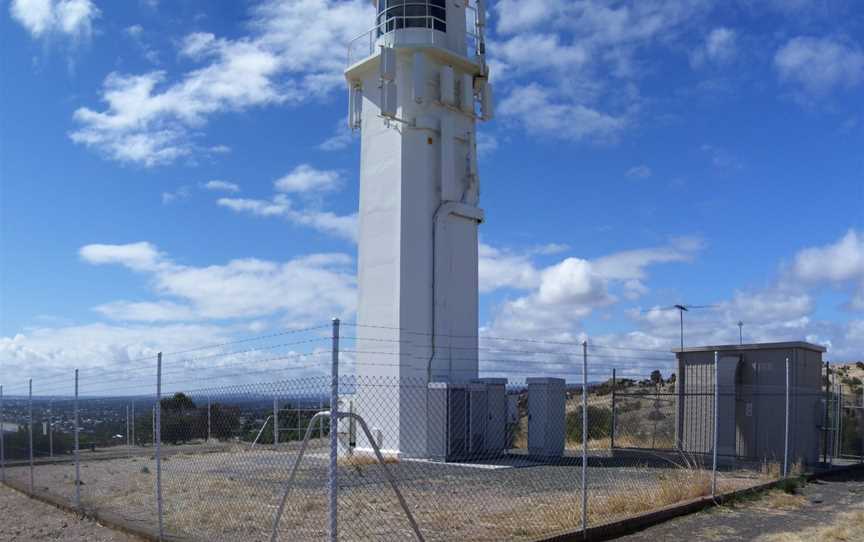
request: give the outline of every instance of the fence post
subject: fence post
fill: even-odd
[[[790,430],[790,361],[788,355],[785,360],[785,429],[783,475],[784,478],[788,477],[788,469]]]
[[[80,491],[81,482],[80,477],[80,459],[79,436],[80,429],[79,424],[79,371],[75,368],[74,385],[74,450],[75,472],[75,503],[76,509],[81,510]]]
[[[156,398],[156,404],[154,407],[154,413],[155,421],[154,425],[155,437],[156,479],[156,493],[159,537],[160,541],[164,538],[163,509],[161,479],[161,392],[162,352],[157,353],[157,375]]]
[[[34,461],[33,438],[33,421],[32,398],[32,379],[29,379],[28,406],[28,425],[29,447],[29,490],[31,495],[33,494],[34,484]]]
[[[329,542],[336,542],[338,538],[338,426],[339,414],[338,410],[339,376],[339,353],[340,321],[337,317],[332,320],[332,354],[330,400],[330,427],[329,442],[330,446],[329,467]]]
[[[135,430],[135,404],[134,399],[131,403],[131,435],[132,445],[134,446],[136,445]]]
[[[588,502],[587,490],[588,484],[587,478],[588,474],[588,455],[587,451],[588,433],[588,402],[587,398],[588,388],[587,384],[588,380],[587,362],[588,356],[588,340],[582,342],[583,350],[582,387],[582,472],[581,503],[581,519],[583,532],[587,532]]]
[[[53,458],[54,454],[53,453],[53,398],[49,400],[48,419],[47,428],[49,440],[49,457]]]
[[[3,386],[0,384],[0,482],[5,483],[6,479],[5,472],[5,450],[4,431],[3,400]]]
[[[839,458],[842,451],[841,441],[842,419],[842,383],[838,384],[838,375],[835,373],[834,382],[836,409],[835,435],[834,440],[834,452],[832,455],[832,468],[833,466],[833,458]]]
[[[711,489],[712,493],[712,497],[716,497],[717,489],[718,450],[719,438],[719,355],[717,351],[714,352],[714,402],[713,453],[712,484]]]
[[[829,436],[830,388],[830,367],[829,362],[825,362],[825,387],[824,406],[825,404],[823,427],[823,462],[828,465],[829,443]]]
[[[837,396],[838,406],[837,410],[838,416],[836,446],[836,450],[835,457],[842,458],[843,452],[843,413],[844,415],[843,406],[843,385],[841,379],[840,383],[836,384],[838,392]]]
[[[211,398],[208,392],[207,401],[207,443],[209,444],[211,440]]]
[[[130,410],[129,405],[126,405],[126,431],[127,451],[131,451],[131,440],[130,419]]]
[[[610,448],[615,449],[616,419],[616,391],[617,385],[616,370],[614,367],[612,370],[612,385],[611,400],[612,404],[611,413],[611,425]]]
[[[273,415],[273,438],[274,450],[276,449],[279,441],[278,438],[279,425],[278,414],[278,400],[276,396],[276,388],[274,383]]]

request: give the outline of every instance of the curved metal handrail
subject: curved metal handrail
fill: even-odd
[[[384,460],[379,447],[373,438],[365,421],[362,417],[355,413],[349,412],[343,413],[338,411],[337,415],[338,419],[347,418],[352,418],[360,424],[375,453],[377,459],[405,514],[418,541],[425,542],[417,523],[396,483],[395,479]],[[314,422],[318,417],[331,417],[330,411],[322,411],[314,415],[307,428],[302,444],[281,498],[274,521],[270,541],[277,542],[278,529],[287,499],[292,488],[300,464],[305,453]],[[331,424],[331,431],[335,429],[335,424]]]

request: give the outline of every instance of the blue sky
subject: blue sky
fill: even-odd
[[[830,359],[864,359],[864,8],[859,2],[660,0],[609,2],[500,0],[491,4],[488,48],[497,98],[497,119],[481,127],[481,203],[488,219],[481,229],[481,327],[489,335],[577,340],[587,335],[620,346],[670,348],[678,342],[677,313],[658,308],[678,303],[711,304],[717,308],[687,315],[689,342],[735,342],[741,318],[748,340],[806,339],[830,345]],[[260,2],[18,0],[2,2],[2,139],[0,149],[2,233],[0,351],[4,363],[33,370],[73,366],[83,360],[114,360],[327,321],[334,314],[352,320],[356,297],[354,226],[358,188],[359,143],[342,128],[346,98],[342,78],[347,40],[372,26],[372,8],[362,0],[265,0]]]

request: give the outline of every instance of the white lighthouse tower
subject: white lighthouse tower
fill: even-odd
[[[357,412],[366,419],[383,450],[402,455],[427,455],[427,387],[430,382],[466,382],[477,377],[478,287],[478,227],[485,217],[479,205],[480,189],[476,151],[476,122],[491,118],[491,97],[483,34],[485,19],[482,0],[373,0],[378,10],[374,28],[350,44],[346,77],[349,87],[349,124],[361,133],[361,157],[358,261],[359,293],[356,368],[358,380],[355,399]]]

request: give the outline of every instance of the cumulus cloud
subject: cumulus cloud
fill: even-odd
[[[270,0],[252,9],[249,35],[233,39],[200,32],[187,35],[180,46],[180,55],[199,65],[176,77],[161,70],[138,74],[111,73],[106,77],[100,96],[105,105],[102,110],[80,107],[73,116],[77,126],[70,134],[71,140],[92,148],[117,161],[153,166],[169,163],[200,150],[193,135],[215,114],[277,104],[298,104],[327,94],[342,85],[342,55],[333,54],[333,44],[346,42],[362,32],[374,17],[373,8],[364,0],[302,0],[290,1]]]
[[[342,254],[314,254],[283,262],[275,262],[251,258],[232,260],[225,264],[200,267],[178,264],[148,242],[121,245],[87,245],[80,249],[81,258],[88,263],[121,265],[132,270],[148,274],[154,291],[158,296],[172,298],[151,302],[116,301],[98,306],[96,310],[109,317],[138,321],[250,318],[280,314],[294,322],[317,320],[323,321],[333,314],[345,314],[354,310],[355,282],[352,257]]]
[[[79,251],[79,255],[85,262],[96,265],[115,264],[122,265],[137,271],[151,271],[157,269],[164,259],[156,247],[150,242],[140,242],[121,245],[101,244],[92,244],[82,247]]]
[[[51,36],[61,36],[70,38],[74,40],[87,39],[92,35],[92,23],[101,13],[90,0],[13,0],[10,4],[10,14],[13,19],[20,24],[35,38],[41,38]]]
[[[510,334],[521,337],[551,329],[560,329],[564,326],[576,330],[580,320],[594,311],[621,301],[616,292],[620,290],[625,298],[633,300],[647,293],[648,289],[644,282],[647,277],[647,268],[658,264],[691,261],[705,244],[699,238],[676,238],[667,245],[619,252],[591,260],[573,257],[568,257],[546,267],[540,267],[535,264],[529,254],[521,254],[481,245],[480,258],[480,289],[487,292],[499,289],[522,290],[527,294],[505,301],[497,310],[486,332],[503,336]],[[566,335],[576,337],[575,332]]]
[[[588,138],[604,141],[615,140],[628,124],[626,118],[609,115],[581,104],[555,100],[552,92],[535,83],[526,86],[514,89],[500,104],[499,111],[502,116],[512,117],[530,133],[541,134],[564,139],[581,140]]]
[[[864,310],[864,234],[851,228],[839,241],[822,246],[806,248],[796,254],[791,270],[794,279],[809,285],[825,284],[835,287],[844,287],[850,284],[854,291],[849,302],[849,307],[855,310]]]
[[[339,172],[330,170],[319,170],[307,164],[301,164],[289,173],[274,182],[274,186],[277,191],[290,193],[292,192],[299,193],[315,191],[326,191],[335,189],[341,184],[341,177]]]
[[[827,37],[820,38],[805,36],[800,36],[791,39],[777,51],[773,60],[780,79],[801,89],[807,94],[813,96],[825,95],[836,89],[856,87],[864,81],[864,53],[859,46],[844,40]]]
[[[496,35],[490,46],[492,77],[503,97],[500,110],[502,118],[512,117],[529,132],[578,141],[612,141],[633,124],[641,104],[639,85],[641,76],[651,69],[640,54],[652,48],[666,47],[685,37],[688,26],[704,18],[713,4],[700,0],[649,0],[610,3],[585,0],[553,0],[541,2],[502,0],[495,4]],[[721,44],[712,42],[716,46],[712,50],[720,54]]]

